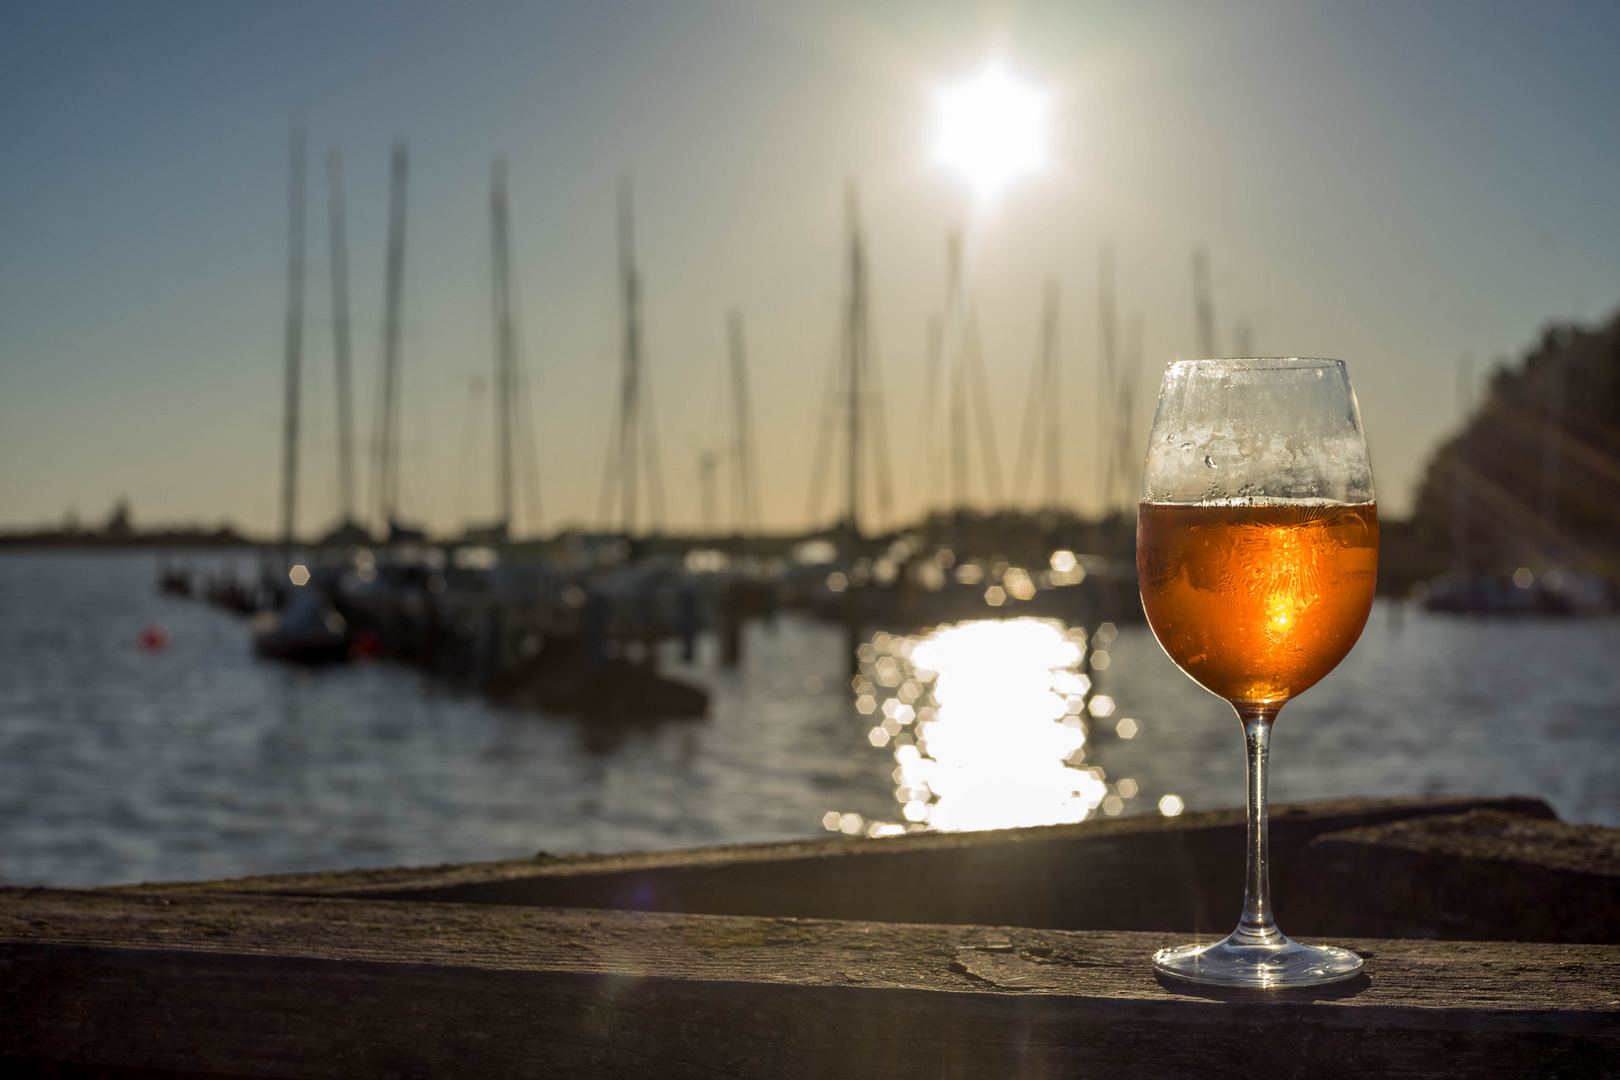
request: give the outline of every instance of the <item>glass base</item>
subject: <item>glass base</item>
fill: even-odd
[[[1211,945],[1183,945],[1159,950],[1153,957],[1153,968],[1166,976],[1206,985],[1263,989],[1326,985],[1354,977],[1362,969],[1362,959],[1350,950],[1329,946],[1315,946],[1294,942],[1279,933],[1267,940],[1235,934]]]

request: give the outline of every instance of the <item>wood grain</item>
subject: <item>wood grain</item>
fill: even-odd
[[[216,891],[124,893],[0,890],[0,1056],[17,1062],[82,1061],[105,1068],[287,1077],[507,1076],[670,1077],[1204,1076],[1208,1077],[1604,1075],[1620,1057],[1620,947],[1395,941],[1347,942],[1368,954],[1366,978],[1318,993],[1210,995],[1155,981],[1146,957],[1176,935],[862,922],[228,894]]]

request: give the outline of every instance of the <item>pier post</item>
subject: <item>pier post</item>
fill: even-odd
[[[588,595],[585,605],[584,632],[587,668],[593,673],[602,669],[605,665],[606,626],[608,614],[606,597],[599,593],[594,592]]]
[[[852,584],[844,591],[844,604],[845,650],[849,667],[848,673],[851,678],[860,674],[861,663],[859,655],[859,649],[862,643],[861,603],[857,587]]]
[[[698,614],[697,597],[689,582],[682,585],[678,595],[678,620],[681,643],[681,654],[683,663],[690,665],[694,663],[696,658],[696,640],[698,625]]]
[[[742,654],[742,626],[744,615],[745,598],[736,581],[729,584],[722,595],[720,607],[720,631],[722,662],[728,668],[735,668],[740,662]]]

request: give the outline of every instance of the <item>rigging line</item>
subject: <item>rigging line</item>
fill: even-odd
[[[870,380],[869,396],[871,431],[866,438],[872,450],[881,524],[886,525],[893,521],[894,495],[885,414],[883,382],[879,351],[867,341],[867,374]]]
[[[633,534],[638,501],[637,476],[639,450],[638,443],[642,424],[639,404],[640,382],[640,282],[634,266],[632,189],[629,176],[621,176],[618,194],[618,251],[621,300],[623,374],[618,432],[621,439],[617,455],[617,467],[622,509],[622,527],[627,536]]]
[[[518,429],[524,445],[524,454],[519,458],[523,475],[525,520],[530,535],[536,536],[540,534],[542,525],[542,491],[538,442],[533,415],[534,406],[529,383],[520,367],[518,375],[521,406],[518,416]]]
[[[604,458],[604,469],[597,518],[601,530],[605,533],[613,532],[615,507],[619,480],[618,457],[623,437],[620,429],[622,422],[622,411],[617,402],[622,393],[622,376],[614,381],[614,405],[609,410],[608,444]],[[616,339],[618,327],[614,326],[614,335]]]
[[[332,403],[325,395],[315,394],[309,403],[300,405],[300,472],[306,479],[300,495],[301,508],[308,509],[315,493],[319,491],[324,502],[324,496],[330,493],[333,507],[337,505],[339,493],[337,473],[314,467],[318,463],[332,464],[335,460],[335,438],[327,425],[332,422],[332,415],[328,410]],[[320,347],[311,335],[304,353],[305,371],[313,368],[314,353]],[[311,324],[320,320],[306,309]]]
[[[942,332],[939,317],[931,316],[928,320],[925,358],[923,438],[919,442],[921,454],[914,480],[919,489],[924,491],[927,502],[924,514],[931,513],[938,508],[941,494],[939,490],[940,470],[937,458],[937,420],[940,367],[942,352]]]
[[[739,534],[758,532],[761,528],[752,419],[748,394],[746,352],[742,312],[734,307],[728,317],[728,340],[730,352],[733,400],[734,447],[732,465],[733,528]]]
[[[1120,508],[1120,500],[1116,497],[1117,483],[1121,466],[1119,447],[1121,437],[1118,413],[1118,403],[1124,391],[1116,391],[1116,410],[1107,442],[1106,477],[1106,504],[1109,514]]]
[[[618,484],[617,453],[620,440],[619,426],[620,422],[616,409],[610,425],[609,439],[599,500],[597,517],[603,532],[611,532],[613,524],[613,509]]]
[[[845,378],[848,395],[846,475],[847,527],[852,540],[859,537],[859,521],[861,468],[860,444],[863,433],[862,398],[867,389],[864,371],[867,362],[866,277],[866,256],[859,216],[858,191],[852,181],[846,188],[845,222],[848,251],[845,323],[844,327],[847,371]]]
[[[1044,384],[1047,376],[1044,337],[1032,360],[1014,475],[1012,497],[1015,504],[1022,499],[1031,479],[1038,440],[1037,428],[1045,415],[1040,403],[1043,391],[1050,392]]]
[[[732,439],[727,457],[730,471],[730,511],[732,534],[740,536],[746,534],[748,529],[746,438],[746,423],[744,418],[741,359],[741,335],[740,314],[734,309],[727,314],[726,327],[732,408],[731,413]]]
[[[333,297],[334,371],[336,379],[337,431],[339,470],[339,500],[341,524],[350,524],[355,518],[355,491],[353,462],[351,329],[350,325],[343,157],[338,151],[332,151],[327,157],[330,248],[330,281]]]
[[[1247,319],[1237,319],[1234,325],[1233,350],[1234,357],[1251,358],[1255,353],[1253,337],[1253,327]]]
[[[516,511],[513,487],[514,472],[520,475],[523,491],[525,521],[532,533],[538,533],[541,520],[541,494],[538,451],[524,340],[517,297],[521,296],[517,268],[511,250],[511,232],[505,158],[497,158],[492,170],[492,234],[495,242],[492,275],[496,325],[496,354],[505,392],[498,417],[505,430],[499,440],[499,466],[501,474],[503,516],[509,537],[516,532]],[[514,455],[513,439],[523,442],[523,453]]]
[[[967,383],[966,368],[959,346],[954,364],[950,366],[951,386],[950,417],[951,433],[950,437],[952,509],[959,511],[966,507],[969,483],[968,468],[968,440]]]
[[[517,316],[514,303],[511,330],[513,353],[513,375],[517,390],[515,405],[518,434],[524,445],[524,452],[518,459],[524,485],[525,520],[531,535],[540,535],[542,516],[540,459],[536,429],[533,416],[534,406],[521,321]],[[519,295],[515,268],[512,273],[512,295]]]
[[[459,471],[461,476],[475,476],[475,450],[480,434],[477,418],[483,407],[481,399],[483,383],[481,375],[473,375],[466,380],[467,394],[465,410],[461,427]],[[474,512],[469,503],[470,484],[456,484],[454,511],[459,520],[467,521]]]
[[[634,533],[639,494],[638,487],[638,466],[640,429],[637,387],[634,369],[627,364],[621,401],[621,414],[617,427],[621,441],[614,461],[620,505],[620,525],[627,536]]]
[[[397,141],[392,148],[383,348],[381,433],[379,441],[379,480],[380,516],[385,527],[392,524],[398,509],[398,467],[401,387],[400,354],[400,324],[403,295],[403,266],[405,251],[405,206],[408,159],[405,144]]]
[[[491,273],[494,328],[494,379],[496,491],[496,524],[510,535],[514,522],[513,420],[515,412],[510,270],[510,222],[506,180],[507,170],[505,159],[497,157],[491,167]]]
[[[1059,407],[1061,384],[1061,362],[1059,350],[1059,286],[1056,277],[1048,279],[1046,292],[1043,325],[1043,347],[1046,375],[1045,403],[1046,467],[1046,483],[1045,500],[1047,509],[1055,512],[1061,504],[1061,416]]]
[[[764,532],[762,498],[759,471],[758,444],[752,396],[746,381],[746,353],[744,353],[744,397],[746,428],[746,438],[744,449],[746,455],[749,520],[751,531],[756,535]]]
[[[969,440],[966,361],[966,298],[962,280],[961,235],[953,230],[947,234],[946,247],[947,260],[945,321],[942,353],[949,384],[949,403],[948,407],[951,502],[954,512],[966,507],[969,487],[968,444]]]
[[[646,380],[643,370],[644,380],[640,397],[644,426],[641,442],[646,458],[646,481],[649,503],[649,523],[653,534],[661,533],[665,524],[663,479],[650,380]]]
[[[621,441],[620,427],[621,411],[617,404],[618,388],[622,381],[622,377],[609,384],[614,388],[614,404],[609,409],[608,443],[603,461],[603,471],[596,519],[600,530],[605,533],[612,533],[618,479],[617,456]],[[608,352],[617,344],[618,326],[616,320],[609,333]]]
[[[1142,349],[1142,331],[1140,315],[1133,312],[1127,321],[1116,417],[1116,463],[1122,500],[1129,502],[1133,476],[1134,412]]]
[[[808,527],[815,528],[818,522],[830,467],[832,432],[837,420],[838,405],[843,395],[841,349],[835,346],[832,360],[828,367],[827,385],[813,464],[807,518]]]
[[[706,538],[713,538],[719,535],[718,518],[718,498],[715,488],[714,475],[719,456],[717,452],[694,444],[692,449],[696,459],[699,489],[701,530],[700,535]]]
[[[1097,410],[1095,438],[1096,493],[1099,503],[1099,513],[1105,517],[1113,510],[1111,472],[1111,440],[1112,418],[1109,411],[1115,400],[1115,360],[1116,338],[1114,286],[1114,255],[1112,245],[1105,242],[1100,248],[1098,279],[1099,331]]]
[[[967,327],[968,343],[967,353],[973,386],[974,411],[981,449],[991,510],[1001,509],[1003,502],[1002,478],[990,404],[988,382],[983,361],[976,320],[969,311]]]
[[[386,381],[384,365],[379,364],[376,391],[373,403],[372,428],[369,450],[370,466],[366,505],[379,509],[379,524],[386,530],[386,522],[380,520],[383,501],[382,490],[383,434],[383,416],[386,410]]]
[[[396,383],[395,467],[392,473],[398,517],[406,529],[411,529],[410,507],[416,506],[420,515],[422,502],[433,485],[426,464],[435,460],[436,437],[440,434],[429,421],[434,414],[434,401],[430,393],[417,392],[408,404],[416,413],[406,413],[407,402],[403,395],[407,364],[413,387],[421,385],[436,354],[432,323],[415,318],[401,323],[400,376]],[[422,282],[405,269],[401,311],[421,312]],[[407,429],[412,433],[412,440],[403,439]],[[409,463],[412,468],[404,468],[402,463]]]
[[[747,415],[747,438],[743,449],[746,455],[747,502],[749,528],[754,535],[764,532],[762,498],[760,486],[758,448],[752,406],[752,398],[748,397],[745,401],[748,406]]]
[[[1200,245],[1194,249],[1192,256],[1192,266],[1195,300],[1195,318],[1198,337],[1198,345],[1201,357],[1212,358],[1218,354],[1210,266],[1207,250]]]
[[[285,325],[283,458],[282,463],[282,538],[284,562],[290,563],[296,522],[300,388],[304,312],[305,182],[305,136],[302,117],[295,117],[290,127],[289,190],[288,300]]]

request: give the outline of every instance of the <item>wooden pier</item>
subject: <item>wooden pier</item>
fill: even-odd
[[[511,1077],[1017,1077],[1620,1076],[1620,830],[1560,824],[1540,801],[1525,799],[1400,799],[1278,807],[1272,831],[1282,926],[1297,937],[1329,936],[1366,956],[1365,975],[1315,992],[1220,993],[1155,979],[1146,959],[1161,944],[1226,932],[1241,894],[1242,817],[1230,811],[1001,832],[808,842],[655,854],[532,859],[423,869],[303,875],[102,890],[0,890],[0,1077]]]

